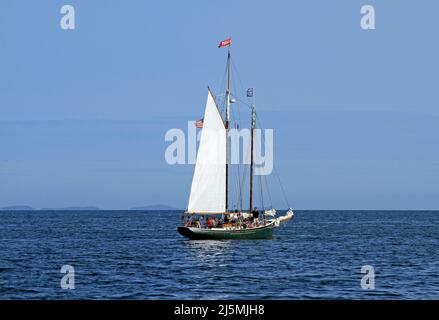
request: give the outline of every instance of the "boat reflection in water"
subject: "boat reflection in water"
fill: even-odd
[[[211,268],[218,268],[227,267],[230,258],[229,254],[233,249],[233,241],[221,240],[193,240],[189,241],[184,241],[185,246],[189,249],[187,250],[193,257],[193,261],[197,261],[199,263],[204,267]]]

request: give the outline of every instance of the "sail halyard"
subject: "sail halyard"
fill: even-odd
[[[255,113],[255,107],[256,106],[252,105],[251,132],[251,140],[250,169],[250,182],[249,207],[249,211],[250,213],[253,209],[253,178],[254,170],[253,172],[254,152],[254,132],[256,116]]]

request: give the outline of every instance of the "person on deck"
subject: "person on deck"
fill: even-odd
[[[257,208],[258,207],[255,207],[252,212],[253,217],[253,221],[255,226],[258,225],[259,221],[259,212]]]

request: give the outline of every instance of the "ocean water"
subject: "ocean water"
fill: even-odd
[[[439,212],[425,211],[297,211],[293,221],[276,230],[273,240],[217,241],[189,241],[175,231],[181,220],[181,211],[114,211],[58,212],[32,211],[27,212],[0,212],[0,299],[439,299]],[[62,265],[72,265],[75,271],[75,290],[65,290],[60,287]],[[375,288],[371,290],[361,289],[362,265],[372,265],[375,272]]]

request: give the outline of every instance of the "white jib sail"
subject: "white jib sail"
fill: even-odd
[[[187,212],[212,213],[216,213],[225,212],[226,182],[226,129],[211,92],[209,90],[206,105],[203,126],[201,134],[200,141],[192,183]]]

